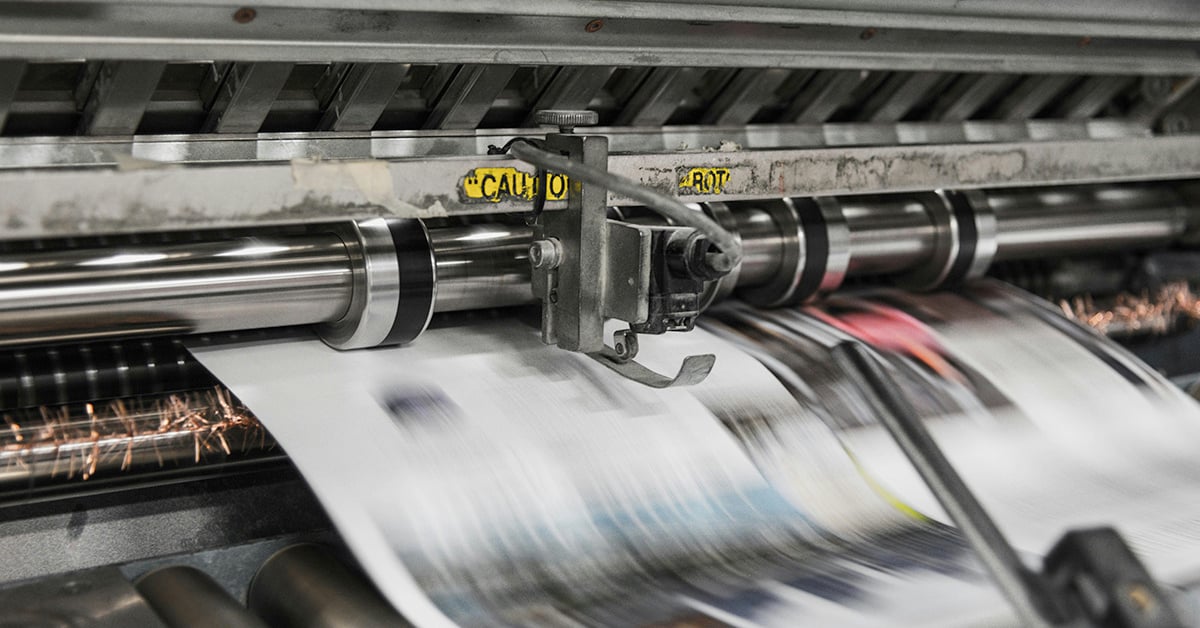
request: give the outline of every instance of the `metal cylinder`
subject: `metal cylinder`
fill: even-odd
[[[283,548],[266,561],[255,576],[248,593],[248,604],[251,610],[276,628],[360,628],[405,626],[409,625],[378,593],[370,582],[349,570],[326,550],[310,543]]]
[[[259,237],[220,241],[37,252],[0,257],[0,346],[167,333],[199,333],[303,324],[340,318],[346,310],[352,293],[351,269],[346,245],[336,234],[328,233],[275,238]]]
[[[336,349],[353,349],[400,344],[412,341],[424,331],[433,313],[436,289],[435,262],[428,231],[422,221],[415,219],[370,218],[352,221],[341,226],[340,233],[347,246],[353,282],[348,305],[343,316],[334,320],[323,319],[318,331],[323,341]]]
[[[743,242],[743,255],[738,284],[751,286],[764,284],[779,272],[783,258],[783,242],[780,236],[780,226],[775,223],[768,212],[758,207],[748,206],[737,208],[732,215]]]
[[[1189,211],[1175,192],[1167,186],[1104,186],[1100,187],[986,191],[985,197],[996,216],[996,261],[1052,256],[1062,256],[1125,249],[1145,248],[1167,244],[1185,233]]]
[[[161,568],[145,574],[135,584],[138,591],[169,628],[268,628],[266,624],[238,602],[216,582],[205,573],[193,567],[180,565]]]
[[[937,231],[929,210],[919,196],[892,196],[839,197],[850,234],[850,259],[847,272],[858,275],[895,273],[915,268],[927,262],[934,252]]]
[[[443,312],[509,306],[533,302],[528,254],[533,232],[529,227],[499,224],[481,224],[462,227],[450,227],[431,230],[430,236],[436,262],[437,287],[435,312]]]
[[[163,333],[196,333],[322,323],[322,335],[333,347],[350,348],[409,341],[422,331],[431,313],[532,303],[527,247],[532,235],[529,227],[497,223],[426,230],[419,221],[373,219],[343,231],[222,241],[38,251],[0,256],[0,347]],[[817,260],[834,252],[809,251],[821,229],[806,235],[810,220],[766,210],[783,206],[808,207],[813,201],[729,203],[745,251],[736,289],[766,305],[787,303],[762,292],[800,292],[817,268],[831,279],[843,272],[848,275],[922,273],[923,268],[965,266],[974,277],[991,261],[1159,246],[1183,236],[1190,211],[1170,185],[1110,185],[1054,189],[982,190],[963,195],[912,194],[821,199],[839,204],[837,259]],[[954,213],[987,212],[987,233],[963,240],[962,252],[975,247],[972,259],[956,254],[953,244],[966,237],[938,221],[948,207],[931,207],[931,198],[969,199]]]

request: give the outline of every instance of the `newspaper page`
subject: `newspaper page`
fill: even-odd
[[[1186,587],[1200,580],[1200,501],[1193,498],[1200,487],[1200,460],[1194,453],[1200,434],[1198,405],[1110,342],[1069,322],[1030,299],[993,284],[953,293],[918,295],[896,292],[833,299],[819,307],[769,313],[737,307],[723,316],[728,328],[756,353],[785,362],[785,378],[809,410],[820,413],[874,484],[903,507],[942,523],[951,523],[907,459],[843,375],[831,372],[830,339],[851,339],[869,344],[886,364],[894,382],[920,412],[943,451],[1016,548],[1036,567],[1040,557],[1067,529],[1111,525],[1118,529],[1160,581]]]
[[[686,389],[653,390],[623,379],[591,359],[542,345],[535,331],[511,319],[431,330],[410,347],[339,353],[312,339],[192,347],[194,354],[257,414],[303,473],[363,568],[402,614],[416,625],[860,625],[996,625],[1011,620],[1006,607],[954,530],[928,522],[883,497],[821,417],[806,410],[758,361],[706,331],[644,340],[640,359],[666,373],[690,353],[716,353],[716,367],[706,383]]]

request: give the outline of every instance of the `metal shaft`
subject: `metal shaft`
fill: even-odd
[[[848,273],[864,275],[890,273],[911,269],[927,261],[932,254],[937,231],[924,204],[913,197],[862,197],[842,199],[841,205],[850,233],[850,257]]]
[[[365,249],[351,237],[331,232],[207,242],[192,242],[10,254],[0,259],[0,346],[160,332],[205,332],[333,322],[343,317],[356,297]],[[180,345],[141,340],[0,351],[0,406],[10,421],[0,445],[0,489],[64,477],[105,476],[114,471],[182,465],[246,454],[258,455],[271,444],[245,412],[230,413],[215,396],[166,394],[177,390],[210,387],[212,381],[192,368]],[[1169,187],[1108,186],[1052,190],[1001,190],[974,194],[971,203],[995,215],[995,260],[1164,245],[1185,234],[1190,210]],[[425,242],[435,258],[437,313],[532,303],[528,256],[531,229],[523,225],[494,224],[433,228]],[[944,235],[934,217],[938,195],[837,198],[848,236],[848,274],[900,274],[931,263]],[[781,223],[777,203],[769,211],[750,201],[733,208],[732,216],[745,251],[737,288],[768,285],[787,272],[803,272],[804,263],[787,266],[788,248],[812,244],[783,234],[797,222]],[[85,400],[139,395],[159,393],[135,405],[59,406]],[[189,422],[189,417],[210,417],[212,421]],[[38,406],[55,406],[41,416]]]
[[[529,227],[498,224],[481,224],[463,227],[451,227],[432,230],[430,236],[436,262],[437,292],[435,312],[457,311],[514,305],[532,302],[533,295],[530,285],[530,270],[528,254],[532,233]]]
[[[733,214],[737,229],[743,241],[743,254],[742,265],[737,282],[742,285],[760,285],[767,282],[780,271],[784,255],[784,245],[778,227],[767,212],[755,207],[746,207]]]
[[[996,256],[997,261],[1042,257],[1049,254],[1069,255],[1165,245],[1182,236],[1187,228],[1188,211],[1169,187],[1105,186],[1096,188],[1045,190],[1002,190],[989,192],[985,197],[997,217]]]
[[[255,576],[248,593],[248,606],[271,625],[283,628],[349,628],[394,627],[409,625],[379,594],[368,580],[352,572],[327,551],[315,545],[303,544],[284,548],[267,560]]]
[[[372,284],[361,280],[364,272],[377,272],[363,259],[381,259],[353,238],[329,232],[232,240],[13,253],[0,256],[0,347],[168,333],[197,333],[337,322],[371,298]],[[1171,187],[1142,185],[1032,190],[1003,190],[972,193],[967,213],[987,213],[994,226],[990,233],[976,233],[975,249],[995,252],[978,264],[984,267],[991,261],[1159,246],[1181,237],[1187,230],[1190,210]],[[961,238],[965,228],[947,229],[947,212],[963,209],[939,206],[947,196],[919,194],[829,199],[840,214],[846,275],[900,274],[931,266],[953,266],[959,246],[949,246],[946,238]],[[532,231],[523,225],[490,224],[433,229],[418,245],[432,251],[436,289],[434,313],[532,303],[527,249]],[[730,204],[745,252],[736,288],[743,289],[773,284],[784,274],[803,272],[812,265],[797,263],[807,252],[789,255],[790,247],[811,247],[812,243],[796,237],[796,215],[784,222],[757,202]],[[401,278],[416,276],[402,268]],[[390,261],[399,253],[383,253]]]
[[[1058,623],[1057,608],[1049,598],[1048,587],[1035,585],[1037,575],[1028,569],[943,453],[925,427],[919,415],[902,395],[891,386],[889,377],[871,356],[868,349],[856,342],[845,342],[833,349],[833,359],[847,366],[846,373],[859,373],[880,408],[876,415],[936,497],[987,569],[1000,590],[1010,602],[1024,626],[1048,626]]]
[[[215,242],[181,243],[13,254],[0,258],[0,346],[167,333],[199,333],[305,324],[341,318],[351,300],[352,270],[346,246],[338,235],[326,233],[283,237],[258,237]]]
[[[267,624],[244,607],[207,574],[193,567],[178,565],[158,569],[144,575],[135,584],[137,590],[170,628],[267,628]]]

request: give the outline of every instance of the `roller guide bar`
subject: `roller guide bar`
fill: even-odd
[[[1041,573],[1026,566],[941,450],[916,411],[890,381],[871,349],[856,341],[842,341],[831,349],[835,359],[847,367],[846,372],[859,374],[873,395],[879,421],[883,424],[976,553],[1025,626],[1098,626],[1108,628],[1172,628],[1184,625],[1149,572],[1117,532],[1108,527],[1069,531],[1056,543],[1044,559]]]

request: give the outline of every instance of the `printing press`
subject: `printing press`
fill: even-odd
[[[1114,626],[1200,626],[1200,186],[1200,11],[1188,0],[1025,2],[606,1],[222,0],[0,2],[0,626]]]

